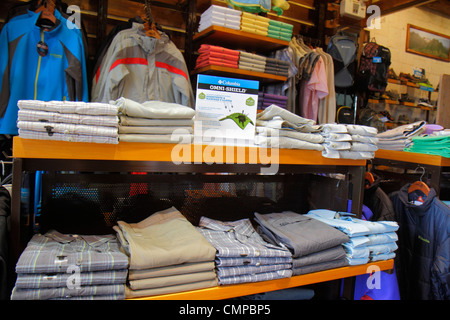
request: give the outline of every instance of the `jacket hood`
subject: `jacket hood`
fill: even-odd
[[[421,205],[417,205],[411,202],[418,197],[416,195],[416,197],[412,199],[409,194],[408,190],[412,183],[406,183],[400,190],[399,194],[399,198],[402,202],[406,208],[414,210],[417,214],[422,215],[426,214],[436,196],[436,192],[434,188],[430,188],[430,191],[427,197],[422,197],[424,201],[425,202]]]

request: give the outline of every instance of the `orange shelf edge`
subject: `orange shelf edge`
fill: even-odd
[[[375,271],[390,270],[393,268],[394,260],[386,260],[363,265],[349,266],[312,273],[274,280],[213,287],[208,288],[162,295],[150,296],[128,299],[129,300],[214,300],[225,299],[252,294],[312,284],[322,282],[346,278],[368,273]]]
[[[450,166],[450,158],[445,158],[437,155],[433,155],[400,151],[388,150],[380,149],[375,152],[375,159],[377,158],[391,160],[406,162],[424,164],[438,166]]]
[[[192,144],[188,145],[159,143],[141,143],[121,142],[117,144],[104,144],[58,141],[24,139],[17,136],[13,140],[13,158],[20,158],[95,160],[148,161],[161,161],[172,162],[174,154],[177,158],[175,159],[188,163],[245,164],[276,164],[321,165],[365,166],[366,160],[336,159],[331,159],[323,157],[320,151],[292,149],[273,149],[250,147],[213,146]],[[183,150],[187,152],[185,157]]]

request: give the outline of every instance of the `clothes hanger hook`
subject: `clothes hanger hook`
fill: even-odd
[[[423,178],[425,174],[425,172],[426,172],[424,167],[419,165],[418,165],[414,172],[416,173],[418,169],[422,169],[422,173],[420,179],[421,182]]]

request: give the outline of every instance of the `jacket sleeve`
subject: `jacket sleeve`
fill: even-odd
[[[439,241],[436,248],[436,253],[431,272],[431,291],[434,299],[443,300],[450,300],[450,236],[449,238],[450,230],[450,209],[444,204],[442,204],[444,212],[447,212],[447,214],[444,213],[444,217],[443,221],[439,221],[439,225],[437,228],[439,229],[437,242]]]

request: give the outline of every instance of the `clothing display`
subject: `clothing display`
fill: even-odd
[[[354,218],[351,213],[345,212],[338,212],[325,209],[315,209],[308,212],[306,216],[316,219],[329,225],[343,232],[349,236],[349,241],[342,244],[346,253],[347,262],[351,265],[356,265],[365,264],[371,261],[376,261],[392,259],[395,257],[395,251],[398,247],[396,243],[398,239],[396,232],[399,228],[398,222],[392,221],[377,221],[375,222]]]
[[[120,120],[120,124],[118,130],[118,137],[119,141],[129,142],[164,143],[191,143],[193,139],[193,118],[195,114],[195,110],[189,107],[183,105],[158,101],[148,101],[141,103],[136,102],[126,98],[120,98],[115,101],[111,101],[111,104],[117,107]]]
[[[217,263],[217,270],[219,285],[224,285],[241,283],[263,281],[284,278],[292,276],[292,262],[291,255],[286,247],[269,243],[263,240],[253,227],[249,219],[243,219],[235,221],[219,221],[205,217],[201,217],[197,230],[216,248],[216,260],[222,261],[221,259],[242,259],[242,265],[227,266],[226,264]],[[267,264],[261,259],[267,259],[273,263]],[[256,259],[257,262],[253,265],[249,259]]]
[[[43,234],[35,234],[29,242],[20,257],[16,265],[17,280],[11,295],[11,300],[82,299],[125,299],[125,286],[128,264],[128,257],[120,251],[119,243],[116,237],[112,235],[88,235],[62,234],[54,229]]]
[[[324,124],[321,134],[323,135],[325,139],[323,143],[324,149],[321,155],[328,158],[343,159],[371,159],[375,157],[375,153],[378,149],[377,145],[378,141],[376,137],[378,130],[375,128],[361,125],[339,124]]]
[[[239,55],[239,51],[225,48],[224,47],[209,45],[202,44],[198,51],[200,54],[196,61],[196,65],[195,68],[199,68],[210,65],[215,65],[224,66],[232,68],[238,68]]]
[[[412,145],[412,138],[418,136],[425,131],[426,127],[426,121],[418,121],[416,122],[399,126],[393,129],[388,130],[377,134],[378,141],[378,145],[380,149],[393,150],[402,151]]]
[[[292,212],[282,212],[278,213],[263,214],[255,213],[255,220],[259,225],[259,231],[263,238],[272,243],[286,246],[292,254],[293,262],[293,274],[296,275],[320,271],[332,268],[342,267],[348,264],[345,258],[345,253],[341,245],[349,240],[349,237],[339,230],[335,229],[324,223],[303,215]]]
[[[19,110],[18,115],[17,127],[19,128],[19,136],[26,139],[55,140],[78,142],[118,144],[118,126],[119,120],[117,107],[109,104],[84,102],[58,101],[18,100],[18,106]]]
[[[449,264],[450,246],[448,232],[450,225],[450,208],[439,199],[434,188],[430,188],[428,196],[419,190],[409,193],[410,182],[399,190],[390,194],[399,228],[398,233],[399,243],[398,257],[395,262],[401,298],[408,300],[450,300]],[[424,202],[414,202],[420,197]]]
[[[88,101],[88,92],[84,42],[82,31],[60,14],[56,9],[53,14],[56,19],[53,27],[47,28],[41,24],[41,12],[35,13],[31,11],[13,18],[3,27],[0,36],[0,134],[18,135],[17,125],[18,101],[29,99],[46,101],[53,100]],[[38,51],[35,49],[39,43]]]
[[[408,147],[403,150],[409,152],[429,154],[434,155],[438,155],[443,157],[450,158],[450,136],[436,136],[431,135],[427,136],[419,137],[421,136],[412,137],[412,144]]]
[[[216,250],[176,208],[171,208],[156,212],[138,223],[127,223],[123,221],[118,221],[117,225],[113,227],[116,232],[121,245],[121,249],[126,253],[130,260],[129,269],[130,274],[128,283],[125,289],[125,294],[127,298],[162,294],[211,287],[217,285],[217,280],[213,264]]]
[[[258,109],[262,110],[268,107],[273,104],[286,109],[287,103],[287,97],[282,95],[273,94],[261,92],[259,92],[258,95]]]
[[[241,16],[242,12],[238,10],[233,9],[215,5],[211,5],[208,9],[201,14],[199,23],[198,32],[202,31],[213,25],[221,26],[227,28],[238,30],[240,29],[241,21]]]
[[[161,33],[161,40],[145,35],[144,25],[134,22],[132,28],[120,31],[113,39],[93,79],[91,94],[91,101],[106,102],[124,97],[140,103],[153,100],[181,104],[190,107],[194,107],[194,98],[186,63],[182,54],[165,33]]]

